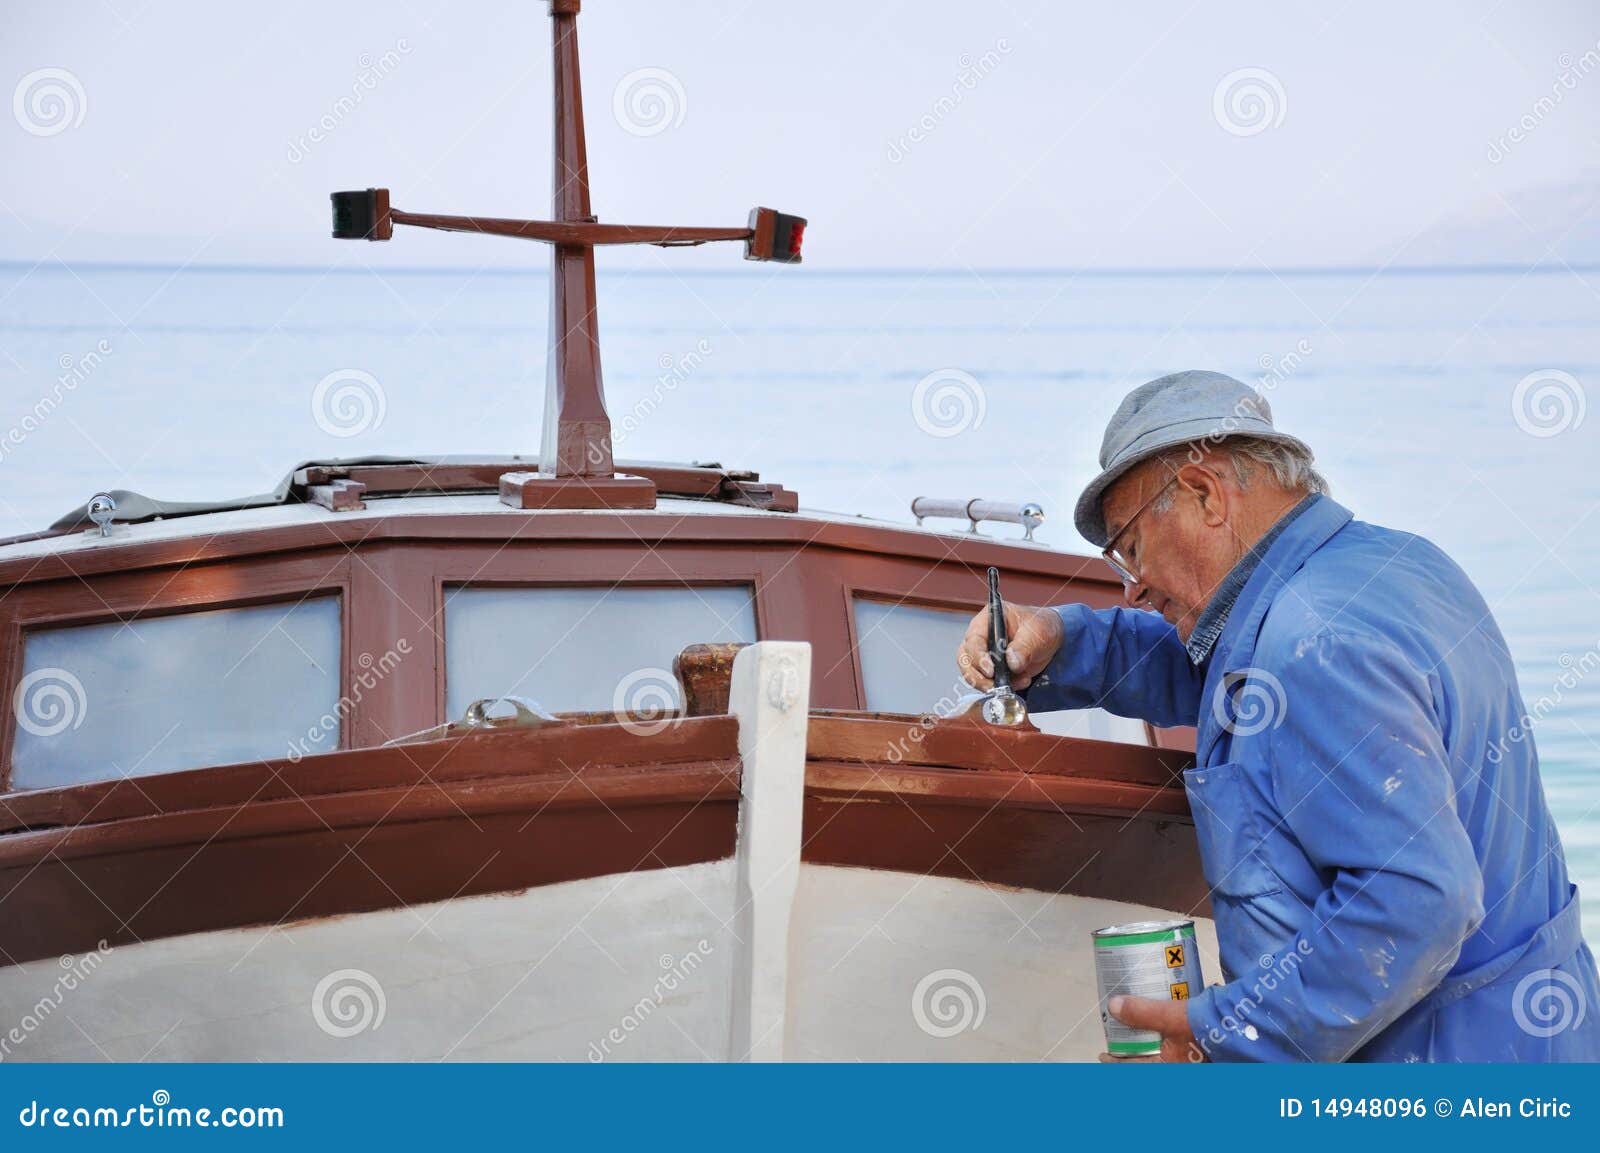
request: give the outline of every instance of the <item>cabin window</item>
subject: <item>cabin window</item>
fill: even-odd
[[[512,695],[528,698],[552,712],[621,711],[650,714],[682,708],[681,693],[672,672],[673,658],[687,646],[698,643],[753,642],[757,639],[752,591],[748,586],[658,587],[457,587],[448,591],[445,604],[446,714],[459,719],[474,700]]]
[[[857,642],[867,709],[881,712],[942,715],[952,709],[959,698],[973,691],[961,677],[955,655],[975,610],[947,610],[857,598],[854,605]],[[1041,731],[1054,734],[1148,745],[1145,723],[1096,709],[1030,713],[1030,718]]]
[[[325,596],[298,602],[212,610],[115,622],[31,630],[24,635],[23,677],[13,690],[14,731],[10,782],[13,789],[32,789],[329,751],[340,746],[341,621],[339,597]]]

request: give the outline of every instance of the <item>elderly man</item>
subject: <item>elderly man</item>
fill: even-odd
[[[1244,384],[1214,372],[1187,371],[1149,382],[1126,396],[1105,433],[1098,475],[1079,499],[1075,522],[1123,578],[1128,609],[1007,607],[1010,669],[1035,710],[1100,707],[1161,726],[1198,725],[1197,765],[1184,774],[1211,899],[1225,981],[1184,1002],[1115,997],[1109,1011],[1126,1023],[1162,1034],[1162,1060],[1600,1060],[1600,979],[1580,931],[1578,899],[1542,791],[1534,745],[1519,729],[1525,713],[1508,649],[1483,598],[1449,557],[1422,538],[1363,523],[1329,497],[1306,444],[1275,429],[1267,402]],[[986,611],[974,621],[958,657],[968,680],[990,686]]]

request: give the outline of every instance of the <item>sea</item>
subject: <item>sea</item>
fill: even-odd
[[[839,271],[737,263],[715,272],[627,266],[602,258],[598,294],[605,383],[620,459],[721,462],[797,490],[804,506],[908,522],[914,496],[1036,500],[1047,512],[1040,538],[1067,551],[1092,552],[1072,529],[1071,504],[1094,470],[1102,428],[1124,392],[1181,368],[1213,368],[1254,383],[1271,402],[1278,424],[1311,444],[1337,498],[1364,519],[1427,536],[1454,557],[1483,591],[1514,654],[1545,787],[1572,873],[1586,893],[1585,935],[1600,947],[1600,414],[1600,291],[1597,267],[1138,271]],[[123,488],[171,500],[214,499],[268,490],[301,459],[371,454],[538,453],[543,402],[548,282],[544,268],[300,268],[88,265],[0,263],[0,535],[39,529],[101,489]]]

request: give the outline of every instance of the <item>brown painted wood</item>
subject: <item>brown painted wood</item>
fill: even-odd
[[[970,721],[933,721],[870,714],[814,715],[808,728],[808,760],[803,859],[816,863],[892,869],[1144,904],[1208,915],[1208,898],[1181,773],[1193,758],[1166,750],[1000,729]]]
[[[793,513],[798,511],[798,494],[776,484],[760,484],[750,481],[725,478],[719,486],[718,498],[726,503],[751,507],[767,510]]]
[[[804,860],[816,864],[887,869],[1013,886],[1043,893],[1062,893],[1142,904],[1197,915],[1211,914],[1193,827],[1186,822],[1030,806],[969,804],[902,795],[846,797],[808,793],[803,821]],[[922,865],[917,869],[903,868],[911,860]]]
[[[667,247],[696,245],[708,242],[748,240],[752,235],[749,227],[704,227],[603,224],[592,221],[569,222],[456,216],[395,211],[391,213],[394,223],[446,231],[513,237],[557,244],[592,246],[631,244],[649,244]]]
[[[553,246],[547,388],[541,470],[556,476],[610,477],[614,471],[610,420],[605,408],[598,329],[593,246],[579,243],[558,243]],[[589,189],[576,22],[578,13],[566,5],[552,4],[554,149],[552,215],[556,222],[592,222]]]
[[[341,479],[362,483],[371,495],[489,492],[498,491],[500,477],[509,472],[536,471],[538,460],[513,457],[497,461],[480,461],[332,466],[310,466],[296,471],[294,484],[301,488],[329,484]],[[623,473],[653,481],[661,495],[706,499],[721,499],[734,504],[742,486],[759,481],[759,473],[745,470],[729,470],[716,466],[673,465],[652,462],[622,461],[614,464]],[[765,485],[760,487],[782,490],[782,485]]]
[[[1120,587],[1102,561],[963,535],[942,536],[879,525],[754,515],[576,514],[424,516],[399,513],[379,518],[332,516],[319,523],[164,541],[127,541],[108,548],[0,564],[0,638],[8,686],[19,678],[21,629],[276,599],[348,588],[345,693],[362,659],[377,660],[403,642],[411,650],[394,674],[369,689],[346,721],[347,744],[362,748],[443,722],[443,583],[665,584],[732,583],[754,586],[760,638],[807,641],[813,645],[812,702],[818,708],[859,709],[863,702],[853,638],[853,600],[862,596],[977,612],[984,599],[986,565],[998,564],[1015,600],[1036,603],[1086,602],[1097,608],[1119,602]],[[9,761],[11,710],[0,710],[0,764]],[[1192,729],[1174,735],[1192,745]]]
[[[621,475],[603,476],[551,476],[530,472],[509,472],[499,478],[500,501],[509,507],[524,510],[551,509],[654,509],[657,491],[654,483],[642,477]]]
[[[738,799],[737,726],[728,716],[683,719],[646,738],[592,715],[556,727],[479,733],[448,740],[71,787],[4,798],[14,832],[0,836],[0,956],[14,962],[92,947],[206,930],[386,908],[626,871],[721,859],[733,852]],[[1019,745],[972,755],[962,769],[906,762],[812,758],[807,768],[804,860],[948,876],[1189,909],[1205,900],[1182,790],[1151,783],[1165,773],[1166,754],[1142,750],[1155,769],[1132,773],[1114,747],[1034,733]],[[910,727],[898,718],[817,716],[818,745],[835,753]],[[1012,763],[1023,746],[1050,747],[1029,770]],[[924,761],[948,754],[935,740],[915,743]],[[1077,763],[1059,763],[1048,751],[1079,753]]]
[[[309,815],[294,828],[258,829],[240,837],[188,838],[66,860],[53,854],[0,873],[0,957],[11,963],[90,949],[101,939],[115,945],[203,931],[409,906],[623,872],[723,859],[733,852],[737,815],[737,796],[720,777],[701,794],[678,801],[595,800],[557,807],[530,793],[493,812],[477,806],[460,813],[461,796],[413,807],[392,819],[382,819],[386,810],[373,808],[362,823],[324,826]],[[391,798],[375,794],[361,802],[384,806]]]
[[[397,860],[454,860],[469,876],[486,858],[465,856],[479,826],[541,811],[550,827],[604,840],[568,776],[549,772],[550,761],[577,766],[609,806],[639,809],[641,830],[686,824],[698,840],[660,858],[681,861],[729,850],[734,815],[736,730],[726,715],[685,720],[644,743],[618,738],[618,726],[590,723],[382,749],[367,747],[443,721],[443,597],[450,584],[739,584],[753,588],[760,637],[809,641],[813,647],[812,701],[822,710],[859,708],[861,697],[851,631],[855,599],[865,597],[974,612],[984,602],[986,565],[996,563],[1018,602],[1116,604],[1121,588],[1100,562],[994,540],[789,516],[616,514],[408,516],[402,512],[176,541],[126,543],[67,556],[11,562],[12,583],[0,586],[0,635],[9,686],[19,677],[22,629],[337,593],[346,607],[345,692],[363,663],[405,641],[408,655],[350,711],[342,741],[356,750],[289,764],[233,766],[1,798],[0,862],[0,930],[0,949],[41,956],[93,943],[382,907],[398,900],[342,866],[307,899],[308,880],[275,855],[284,844],[300,844],[325,871],[335,850],[378,842]],[[1186,909],[1197,872],[1178,774],[1187,758],[1176,752],[885,716],[822,713],[812,717],[806,860],[967,876],[1055,892],[1058,888]],[[578,866],[509,847],[462,894],[571,878]],[[402,869],[394,890],[405,903],[451,896],[467,877],[447,871],[450,889]],[[249,875],[253,892],[235,908],[189,869],[208,875]],[[652,865],[618,861],[637,844],[596,847],[587,867],[612,870]],[[206,848],[170,887],[189,911],[149,898],[201,845]],[[110,885],[112,917],[64,869]],[[1138,846],[1165,859],[1135,868],[1131,855]],[[8,938],[11,909],[31,910]],[[687,794],[714,787],[708,802],[690,805]],[[1124,825],[1125,839],[1113,842],[1105,830]]]
[[[5,798],[0,810],[31,829],[0,836],[0,958],[14,962],[92,947],[101,938],[115,944],[191,932],[407,905],[619,872],[720,859],[733,852],[738,797],[737,728],[731,717],[685,720],[643,740],[615,724],[576,724],[546,729],[482,733],[428,744],[383,748],[65,788]]]
[[[982,808],[1033,808],[1064,813],[1095,812],[1186,819],[1190,811],[1182,789],[1152,787],[1144,784],[1037,775],[1018,770],[980,770],[883,763],[813,761],[807,775],[809,792],[849,802],[890,798],[906,798]]]
[[[980,573],[991,563],[1004,569],[1009,583],[1012,572],[1044,576],[1047,583],[1024,595],[1033,603],[1061,603],[1080,591],[1099,608],[1121,602],[1120,582],[1101,558],[1071,555],[967,534],[933,534],[881,523],[723,516],[709,513],[668,517],[608,517],[547,515],[532,519],[478,515],[408,515],[403,505],[383,517],[289,525],[162,540],[139,541],[137,525],[117,547],[0,561],[0,587],[120,571],[387,541],[624,541],[654,545],[675,542],[720,542],[727,546],[768,543],[829,547],[915,561],[947,562]],[[904,587],[886,585],[878,594],[892,600],[907,593]],[[927,564],[911,564],[903,571],[930,575]],[[964,595],[947,599],[965,606],[971,599]],[[495,491],[500,470],[485,491]]]
[[[991,726],[979,720],[924,720],[880,714],[832,715],[815,715],[808,729],[807,756],[823,761],[938,767],[1127,783],[1150,789],[1182,791],[1182,772],[1193,764],[1193,756],[1178,751],[1114,742],[1088,740]]]
[[[659,767],[725,760],[736,756],[737,726],[730,716],[685,719],[654,734],[648,744],[618,738],[628,734],[616,724],[571,723],[549,728],[489,731],[448,740],[357,750],[349,756],[319,756],[226,766],[10,794],[0,797],[0,834],[20,829],[68,828],[205,809],[417,786],[530,777],[530,765],[570,765],[587,769]]]

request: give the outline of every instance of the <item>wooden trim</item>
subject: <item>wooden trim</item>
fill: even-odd
[[[816,863],[892,869],[1122,901],[1206,914],[1210,905],[1181,772],[1193,758],[1153,748],[998,729],[967,720],[924,724],[900,716],[813,714],[809,730],[803,859]]]
[[[0,798],[13,831],[0,835],[0,958],[15,962],[112,943],[406,905],[619,872],[722,859],[734,852],[738,805],[737,721],[727,715],[684,719],[643,738],[598,715],[544,728],[483,733],[437,741],[60,788]],[[958,721],[934,725],[892,761],[888,751],[917,725],[901,717],[811,715],[804,860],[953,876],[1189,909],[1205,899],[1183,793],[1170,779],[1181,758],[1157,750],[1029,733],[986,732]]]
[[[550,728],[498,731],[445,740],[317,755],[296,761],[280,759],[0,795],[1,835],[15,830],[80,826],[214,808],[437,783],[527,777],[530,771],[520,761],[535,758],[576,766],[640,767],[714,761],[736,756],[737,725],[729,716],[686,719],[654,734],[646,744],[632,739],[616,724],[582,724],[577,717]]]
[[[399,541],[476,543],[625,541],[634,544],[781,544],[831,548],[913,561],[929,560],[981,569],[993,563],[1009,574],[1034,575],[1059,582],[1058,591],[1074,584],[1108,602],[1120,596],[1121,583],[1102,559],[1061,553],[987,538],[969,540],[895,526],[810,520],[804,515],[628,514],[600,516],[555,511],[522,518],[513,513],[428,515],[397,512],[380,517],[345,515],[316,522],[124,544],[91,550],[0,560],[0,587],[129,570]]]
[[[46,858],[63,861],[176,845],[209,845],[217,842],[326,829],[366,829],[381,823],[397,823],[576,807],[656,805],[736,797],[739,771],[734,759],[649,769],[580,766],[571,771],[542,772],[507,781],[459,783],[423,781],[403,786],[268,800],[254,799],[236,804],[58,829],[32,829],[0,838],[0,870],[17,864],[31,866]]]
[[[729,716],[683,721],[642,740],[613,724],[570,724],[546,729],[484,733],[425,744],[325,754],[296,763],[275,761],[11,795],[0,808],[28,829],[0,836],[0,959],[13,963],[93,947],[101,938],[116,945],[199,931],[402,906],[627,871],[722,859],[733,852],[738,808],[737,723]]]
[[[1192,824],[1145,814],[1138,817],[1006,803],[953,803],[947,799],[901,792],[885,794],[813,795],[808,791],[803,820],[803,860],[815,864],[884,869],[1016,887],[1038,893],[1077,895],[1181,911],[1187,915],[1210,915],[1210,905]]]
[[[975,720],[953,719],[926,724],[919,719],[883,714],[814,714],[808,733],[808,756],[817,761],[947,768],[963,771],[1123,783],[1149,790],[1183,790],[1182,772],[1193,764],[1192,755],[1128,743],[1082,739],[1024,730],[997,728]]]
[[[990,809],[1002,806],[1060,812],[1109,814],[1128,818],[1133,814],[1188,820],[1190,811],[1182,790],[1110,781],[1056,778],[1019,772],[987,772],[975,775],[968,769],[853,764],[813,760],[807,770],[807,795],[853,802],[909,798]]]

